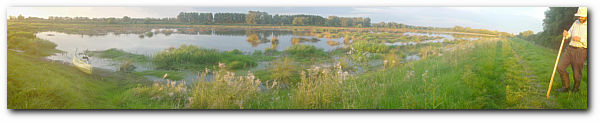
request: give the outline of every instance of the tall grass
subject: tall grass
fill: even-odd
[[[176,49],[161,51],[154,55],[153,63],[157,68],[162,69],[186,69],[201,70],[205,68],[211,68],[220,62],[222,62],[228,65],[230,69],[240,69],[252,67],[257,65],[256,61],[253,57],[246,55],[241,54],[234,52],[220,52],[214,49],[206,49],[191,45],[183,45]]]
[[[301,59],[306,60],[316,59],[323,58],[327,56],[327,53],[320,48],[310,45],[298,44],[299,45],[294,45],[290,47],[287,48],[284,52],[288,54],[297,59]]]
[[[40,39],[35,36],[33,32],[31,32],[20,30],[9,30],[7,34],[7,43],[8,49],[14,49],[21,50],[29,54],[33,55],[42,56],[47,56],[60,51],[55,49],[55,47],[58,46],[54,43],[47,40]]]
[[[8,52],[7,73],[7,105],[8,109],[81,109],[104,108],[96,104],[102,101],[96,101],[92,96],[96,96],[99,92],[98,80],[89,77],[85,77],[85,73],[79,71],[75,68],[43,61],[31,56],[21,54],[11,51]]]

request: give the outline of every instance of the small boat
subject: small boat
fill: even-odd
[[[92,69],[93,69],[92,65],[87,63],[84,61],[80,59],[75,56],[74,55],[72,63],[75,67],[80,70],[88,74],[92,74]]]

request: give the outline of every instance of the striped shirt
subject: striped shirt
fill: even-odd
[[[567,37],[570,37],[571,39],[570,43],[568,44],[571,46],[581,48],[587,48],[587,19],[586,22],[582,23],[581,24],[579,20],[576,20],[568,31],[568,33]],[[578,42],[573,40],[574,35],[575,36],[579,36],[580,37],[580,41]]]

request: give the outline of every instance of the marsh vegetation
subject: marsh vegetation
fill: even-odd
[[[485,33],[476,34],[403,28],[399,29],[378,25],[368,28],[293,26],[184,25],[170,24],[132,24],[115,26],[111,24],[80,24],[8,21],[8,109],[15,109],[166,109],[587,109],[587,88],[577,93],[553,93],[552,97],[561,99],[545,99],[543,94],[550,74],[554,51],[516,38]],[[65,63],[76,53],[86,53],[96,60],[90,60],[97,72],[87,75]],[[587,69],[584,69],[584,81],[587,81]],[[582,82],[581,87],[587,87],[587,82]]]

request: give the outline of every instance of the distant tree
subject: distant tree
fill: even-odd
[[[123,22],[128,23],[131,21],[131,18],[127,16],[124,16],[122,19]]]
[[[150,18],[145,18],[147,19],[144,19],[143,23],[146,24],[151,24],[152,23]]]
[[[563,31],[564,30],[568,30],[573,22],[578,19],[577,18],[577,17],[573,15],[577,12],[577,7],[550,7],[550,9],[549,10],[545,12],[545,19],[543,20],[544,24],[543,23],[544,32],[549,34],[550,35],[561,35]]]
[[[25,17],[20,14],[19,14],[17,18],[17,20],[25,20]]]
[[[367,17],[368,18],[364,18],[363,21],[363,27],[371,27],[371,19]]]
[[[304,17],[294,17],[293,21],[292,22],[293,25],[305,25],[307,21],[308,18]]]
[[[259,13],[261,12],[257,11],[249,11],[245,18],[246,24],[257,24],[259,20]]]
[[[563,30],[568,30],[572,24],[578,18],[574,15],[577,11],[577,7],[551,7],[544,13],[545,17],[543,21],[543,31],[536,34],[525,39],[532,41],[536,44],[540,45],[554,49],[558,49],[559,48]]]
[[[517,36],[517,37],[524,38],[528,37],[533,35],[535,33],[531,30],[526,30],[528,31],[520,32]]]
[[[117,22],[116,18],[108,18],[107,21],[108,24],[116,24]]]
[[[336,16],[329,16],[326,23],[328,23],[325,25],[329,26],[338,27],[340,26],[340,18]]]

